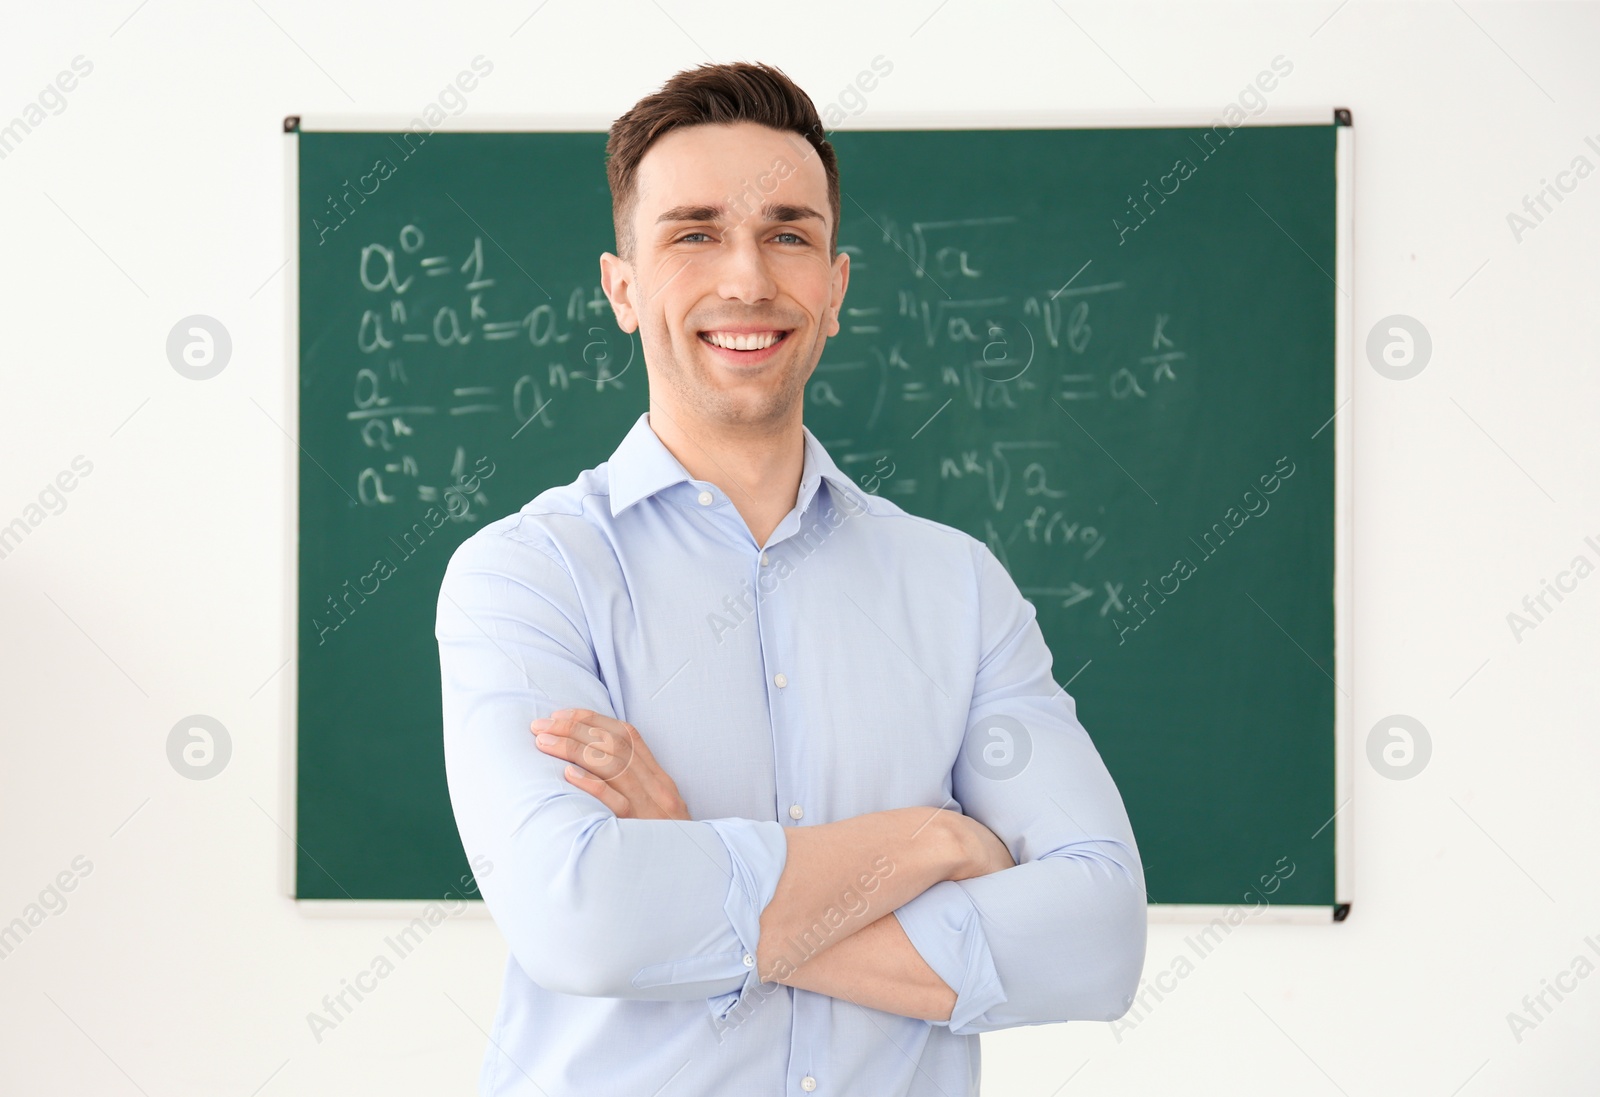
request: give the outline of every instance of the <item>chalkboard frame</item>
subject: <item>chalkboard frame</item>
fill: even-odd
[[[1326,824],[1334,829],[1335,903],[1310,905],[1272,905],[1246,916],[1261,923],[1329,924],[1345,921],[1353,906],[1353,799],[1354,715],[1353,648],[1354,601],[1353,546],[1353,363],[1354,137],[1350,111],[1329,106],[1276,109],[1237,124],[1241,126],[1336,124],[1335,283],[1343,291],[1335,297],[1335,414],[1324,427],[1334,435],[1334,747],[1336,811]],[[287,638],[289,674],[283,676],[278,691],[284,715],[277,819],[271,820],[280,832],[277,893],[291,899],[296,912],[311,917],[408,919],[420,916],[432,901],[419,899],[303,899],[296,886],[297,819],[299,543],[299,384],[299,134],[303,132],[406,132],[416,119],[406,115],[321,113],[287,116],[283,122],[285,158],[285,383],[283,388],[285,429],[296,446],[284,448],[285,597],[281,625]],[[1083,112],[1050,111],[874,113],[870,125],[841,125],[839,131],[1147,128],[1212,125],[1216,112],[1186,110]],[[614,119],[599,114],[474,114],[466,125],[448,121],[430,132],[605,132]],[[1152,903],[1147,908],[1150,923],[1202,924],[1238,915],[1240,906]],[[457,916],[481,920],[490,916],[482,900],[472,899]]]

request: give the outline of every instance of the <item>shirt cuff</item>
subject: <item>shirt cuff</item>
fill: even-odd
[[[723,841],[728,850],[731,878],[724,909],[742,950],[737,960],[746,974],[739,989],[708,998],[712,1020],[720,1026],[725,1025],[730,1014],[755,992],[761,981],[756,967],[760,914],[771,901],[786,863],[787,841],[783,826],[776,821],[727,818],[706,821]]]
[[[933,971],[958,994],[949,1021],[929,1021],[933,1024],[947,1026],[954,1035],[970,1035],[982,1030],[967,1027],[997,1004],[1007,1002],[977,910],[966,891],[953,881],[941,881],[893,912],[913,946]]]

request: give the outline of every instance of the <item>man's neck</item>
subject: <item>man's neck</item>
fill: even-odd
[[[755,433],[733,432],[706,427],[652,403],[647,423],[694,479],[710,482],[723,491],[741,514],[758,545],[764,545],[774,529],[796,504],[804,463],[804,433],[799,413],[780,427]]]

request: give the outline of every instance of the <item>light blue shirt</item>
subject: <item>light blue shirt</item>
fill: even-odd
[[[1130,1007],[1146,951],[1146,896],[1141,862],[1120,795],[1053,670],[1032,606],[983,542],[863,491],[842,473],[808,428],[797,503],[762,546],[721,488],[692,478],[641,415],[608,461],[473,534],[451,557],[438,603],[445,759],[455,817],[484,899],[511,948],[479,1093],[536,1097],[880,1097],[978,1094],[980,1032],[1021,1025],[1118,1018]],[[786,866],[786,830],[909,805],[958,810],[984,823],[1006,843],[1018,867],[959,882],[940,882],[893,913],[919,954],[958,995],[949,1021],[922,1021],[758,979],[759,917]],[[563,778],[565,762],[536,748],[529,722],[563,708],[588,708],[632,723],[678,788],[694,821],[622,819]],[[873,892],[893,865],[882,860],[806,939],[786,943],[791,963],[818,950],[846,919],[883,916]]]

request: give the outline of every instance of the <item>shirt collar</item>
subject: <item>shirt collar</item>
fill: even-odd
[[[614,518],[640,500],[654,495],[675,484],[693,479],[681,463],[663,443],[650,425],[647,412],[640,415],[607,462],[611,513]],[[808,428],[802,425],[804,440],[804,461],[797,502],[803,510],[809,503],[819,481],[825,479],[837,489],[847,491],[854,499],[862,492],[838,467],[825,448]]]

